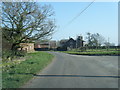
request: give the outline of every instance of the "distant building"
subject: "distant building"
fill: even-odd
[[[37,51],[44,50],[48,50],[49,48],[49,42],[37,42],[39,43],[35,43],[35,50],[39,50]]]
[[[76,40],[76,48],[78,48],[83,47],[85,41],[84,41],[82,36],[78,36]]]
[[[55,50],[57,48],[57,44],[56,41],[52,40],[53,41],[41,41],[43,42],[40,41],[36,42],[35,45],[35,50]]]
[[[85,41],[84,41],[82,36],[78,36],[76,40],[75,40],[72,38],[61,40],[59,43],[61,44],[59,46],[62,48],[66,48],[67,50],[71,50],[71,49],[83,47]]]
[[[72,39],[74,38],[69,38],[69,39],[66,43],[67,50],[68,48],[69,50],[72,49],[76,48],[76,40]]]
[[[33,52],[34,50],[34,43],[20,43],[20,47],[22,47],[17,49],[20,50],[28,52]]]
[[[62,39],[64,40],[60,40],[59,43],[59,47],[66,47],[67,46],[66,43],[68,40],[69,39]]]
[[[49,44],[49,48],[52,49],[56,49],[57,48],[57,44],[56,41],[50,41]]]

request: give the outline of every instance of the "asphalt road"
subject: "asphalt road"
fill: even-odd
[[[23,86],[23,88],[118,88],[118,56],[90,56],[72,55],[66,54],[58,52],[49,52],[55,55],[55,58],[52,63],[47,66],[43,71],[36,75],[35,75],[33,79],[28,82],[28,83]]]

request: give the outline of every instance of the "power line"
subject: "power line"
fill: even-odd
[[[75,19],[76,19],[86,10],[96,1],[94,0],[86,7],[76,16],[69,22],[68,23],[65,27],[72,23]]]

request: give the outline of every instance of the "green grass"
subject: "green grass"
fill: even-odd
[[[74,51],[62,51],[62,52],[70,54],[83,55],[120,55],[120,51],[86,51],[82,52]]]
[[[44,52],[33,52],[35,53],[30,53],[26,56],[29,57],[24,61],[23,61],[19,64],[10,64],[9,68],[4,69],[6,68],[4,68],[2,75],[3,76],[2,80],[3,78],[3,86],[1,87],[6,88],[19,88],[21,86],[33,77],[33,75],[37,73],[41,70],[47,65],[51,62],[54,56],[48,53]]]

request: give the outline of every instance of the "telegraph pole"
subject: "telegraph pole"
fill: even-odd
[[[109,50],[109,43],[110,45],[109,40],[110,38],[108,36],[108,49],[106,50]]]

